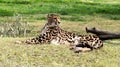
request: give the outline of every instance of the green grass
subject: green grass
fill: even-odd
[[[74,16],[75,18],[73,19],[76,19],[76,17],[79,18],[81,18],[81,16],[86,16],[90,15],[89,16],[93,15],[97,16],[95,15],[101,15],[99,16],[105,17],[110,19],[119,20],[120,16],[120,4],[119,4],[120,2],[116,0],[117,1],[109,1],[112,2],[119,2],[115,4],[109,3],[111,4],[107,3],[107,0],[103,0],[100,2],[101,1],[96,2],[96,0],[91,1],[93,2],[89,1],[84,2],[82,1],[78,1],[64,0],[66,1],[62,0],[57,0],[59,1],[51,0],[34,0],[36,1],[28,0],[19,0],[21,1],[13,0],[8,1],[4,0],[1,0],[0,3],[0,16],[11,16],[16,13],[19,13],[24,15],[28,15],[28,16],[30,15],[41,14],[56,13],[62,15]]]

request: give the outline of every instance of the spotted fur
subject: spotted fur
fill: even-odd
[[[60,25],[60,17],[58,15],[52,14],[48,14],[47,19],[48,17],[48,21],[45,25],[41,31],[40,35],[37,37],[23,41],[17,41],[17,43],[21,43],[34,44],[43,44],[47,43],[48,44],[63,45],[69,45],[71,50],[73,50],[75,52],[83,52],[90,51],[94,49],[97,49],[103,46],[103,42],[95,35],[79,35],[75,33],[69,32],[62,29],[61,29],[59,25]]]

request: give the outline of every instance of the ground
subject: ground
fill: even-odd
[[[24,40],[32,37],[23,37],[19,38],[3,37],[5,38],[0,38],[0,58],[1,61],[0,62],[1,67],[5,66],[6,67],[13,67],[17,66],[22,67],[20,66],[30,67],[37,67],[41,66],[46,67],[57,67],[55,66],[62,67],[77,67],[75,66],[82,67],[90,67],[88,66],[97,67],[119,67],[120,61],[120,54],[119,50],[120,48],[120,44],[119,39],[117,40],[113,40],[105,41],[104,43],[104,47],[100,49],[91,51],[92,52],[81,53],[77,54],[69,50],[68,46],[62,45],[57,46],[52,44],[36,45],[20,45],[13,43],[17,40]],[[119,31],[119,26],[120,26],[119,21],[109,20],[103,21],[101,21],[105,19],[96,19],[100,21],[93,22],[93,21],[88,23],[68,21],[62,21],[61,27],[66,30],[69,31],[83,34],[87,34],[84,29],[86,29],[83,27],[90,26],[99,25],[98,28],[109,30],[115,31],[113,32]],[[40,21],[43,22],[43,23],[36,22],[30,24],[36,27],[36,29],[43,24],[46,21]],[[101,24],[101,23],[105,23],[106,25]],[[118,27],[116,27],[117,25]],[[115,28],[117,29],[114,29]]]
[[[74,32],[80,34],[89,34],[85,32],[85,27],[95,27],[104,30],[106,30],[114,32],[120,32],[120,5],[119,6],[120,2],[119,0],[111,0],[110,2],[107,0],[103,0],[99,1],[95,0],[91,0],[85,1],[81,0],[77,1],[65,0],[58,1],[52,0],[45,0],[47,1],[39,0],[34,0],[36,1],[30,0],[22,0],[18,1],[14,0],[0,0],[0,24],[3,23],[13,23],[14,19],[14,14],[20,14],[23,18],[21,22],[28,22],[30,27],[28,29],[32,30],[27,36],[21,37],[10,37],[4,36],[6,37],[0,37],[0,67],[120,67],[120,50],[119,52],[120,46],[120,39],[110,40],[104,42],[104,44],[103,48],[96,50],[90,51],[92,52],[81,53],[77,54],[70,50],[69,50],[68,46],[62,45],[45,44],[43,45],[37,44],[36,46],[35,44],[31,45],[24,44],[22,45],[15,44],[16,39],[17,40],[23,40],[37,36],[39,34],[40,30],[44,25],[47,21],[46,16],[49,13],[56,13],[60,15],[61,17],[61,28],[67,31]]]
[[[104,42],[104,47],[100,49],[96,50],[90,52],[82,53],[77,54],[69,50],[67,46],[64,45],[60,46],[62,45],[57,46],[52,44],[36,45],[22,45],[14,44],[14,41],[18,40],[22,40],[27,38],[0,38],[1,41],[0,42],[1,43],[0,48],[0,66],[3,67],[19,67],[23,66],[28,67],[57,67],[90,67],[119,67],[120,61],[120,55],[119,48],[120,50],[119,40],[113,40]]]

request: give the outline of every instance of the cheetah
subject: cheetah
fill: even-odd
[[[76,53],[83,52],[87,52],[92,50],[95,49],[101,48],[103,45],[103,44],[102,40],[98,39],[100,38],[95,35],[82,35],[66,31],[61,28],[60,25],[61,21],[60,23],[60,17],[58,15],[54,14],[48,14],[47,17],[48,22],[46,23],[42,29],[40,34],[38,34],[40,35],[34,38],[23,41],[16,41],[16,43],[20,43],[35,44],[48,44],[63,45],[69,45],[70,49],[71,50],[72,50]]]

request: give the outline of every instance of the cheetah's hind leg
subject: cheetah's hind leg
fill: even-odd
[[[87,47],[75,45],[73,46],[74,45],[70,46],[70,50],[74,51],[75,53],[86,52],[93,50],[89,47]]]

